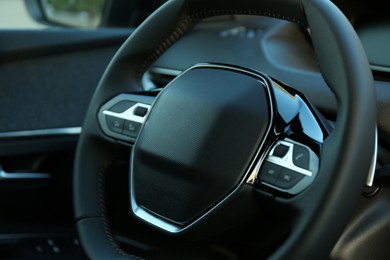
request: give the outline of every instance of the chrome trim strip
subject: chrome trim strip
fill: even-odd
[[[132,209],[134,214],[141,219],[146,222],[158,227],[171,233],[176,233],[180,232],[181,228],[181,227],[170,223],[166,221],[162,218],[160,218],[151,214],[146,210],[145,210],[141,207],[139,207],[132,197],[131,200]]]
[[[166,75],[171,76],[175,76],[175,77],[179,75],[179,74],[183,72],[180,70],[170,69],[159,67],[152,67],[152,68],[148,70],[153,73]]]
[[[377,65],[370,65],[371,70],[381,72],[385,72],[389,73],[390,72],[390,68],[388,67]]]
[[[373,157],[371,163],[369,172],[367,177],[366,184],[367,187],[372,187],[373,185],[375,174],[376,165],[378,146],[378,133],[377,128],[376,126],[375,133],[375,144]]]
[[[0,139],[15,138],[26,137],[45,136],[66,135],[78,135],[81,133],[82,129],[81,127],[67,127],[65,128],[41,129],[33,130],[14,131],[6,132],[0,132]]]
[[[198,218],[189,224],[183,227],[173,224],[151,213],[138,205],[135,199],[134,191],[135,189],[133,180],[132,179],[133,165],[132,162],[130,168],[131,176],[131,193],[130,198],[132,211],[138,218],[167,232],[176,234],[184,231],[203,219],[208,215],[216,208],[223,203],[230,197],[239,190],[242,184],[244,184],[251,173],[251,170],[255,165],[258,160],[264,160],[264,156],[262,159],[260,153],[271,131],[274,119],[274,105],[270,88],[266,77],[259,73],[252,72],[252,71],[224,65],[216,64],[201,63],[193,66],[182,73],[184,73],[190,70],[198,68],[214,68],[225,69],[250,75],[258,80],[262,85],[268,95],[270,114],[270,121],[266,132],[257,150],[255,155],[246,172],[238,185],[223,199]],[[134,154],[132,151],[131,156],[131,161],[133,161]],[[270,80],[271,84],[274,83]],[[176,80],[176,77],[172,82]],[[135,144],[136,146],[137,140]]]
[[[46,173],[17,173],[19,172],[13,173],[6,173],[0,165],[0,181],[15,180],[33,180],[44,179],[48,179],[50,178],[50,174]]]
[[[145,121],[150,111],[151,107],[151,106],[146,104],[140,103],[136,103],[136,104],[132,106],[124,112],[120,113],[113,112],[108,110],[104,110],[103,113],[105,115],[111,116],[113,117],[131,121],[136,122],[143,124]],[[143,116],[138,116],[135,114],[135,110],[139,107],[142,107],[147,109],[147,113]]]

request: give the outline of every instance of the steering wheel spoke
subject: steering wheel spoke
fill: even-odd
[[[128,143],[134,143],[149,113],[154,97],[142,95],[130,94],[120,94],[103,105],[99,111],[98,118],[100,126],[104,134],[116,140]]]
[[[324,141],[332,130],[331,126],[315,108],[299,93],[289,87],[274,81],[273,90],[276,106],[276,114],[274,126],[274,139],[263,161],[259,161],[247,182],[275,193],[287,196],[296,195],[302,192],[313,183],[318,173],[322,146]]]

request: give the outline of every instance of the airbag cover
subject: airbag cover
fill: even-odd
[[[236,70],[212,67],[196,67],[182,74],[167,86],[158,96],[146,121],[133,150],[131,162],[131,178],[133,190],[133,198],[138,205],[157,216],[179,225],[185,225],[207,211],[232,192],[242,180],[266,133],[270,122],[270,104],[268,91],[259,79]]]

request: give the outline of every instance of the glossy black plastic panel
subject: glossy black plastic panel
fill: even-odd
[[[248,182],[255,183],[258,187],[268,189],[270,188],[272,193],[276,192],[277,195],[295,195],[301,192],[309,186],[315,179],[317,175],[319,167],[322,143],[329,133],[329,129],[326,123],[322,121],[322,117],[301,94],[285,85],[274,81],[273,90],[276,105],[275,114],[274,136],[275,142],[270,148],[264,162],[260,161],[257,168],[259,172],[254,172]],[[255,180],[254,179],[256,174],[258,174]]]

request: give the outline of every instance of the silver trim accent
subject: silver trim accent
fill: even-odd
[[[148,70],[150,71],[150,72],[158,74],[162,74],[170,76],[175,76],[175,77],[182,73],[182,71],[181,70],[171,69],[159,67],[154,67]]]
[[[0,181],[15,180],[31,180],[44,179],[48,179],[50,178],[50,174],[46,173],[6,173],[0,165]]]
[[[134,214],[138,217],[147,222],[171,233],[177,233],[181,231],[181,227],[170,223],[158,217],[151,214],[146,210],[145,210],[141,207],[134,207],[133,204],[133,200],[135,204],[136,203],[132,196],[131,201],[132,209]]]
[[[388,73],[390,72],[390,68],[388,67],[377,65],[370,65],[371,70],[376,71],[382,72],[386,72]]]
[[[258,161],[255,167],[252,172],[249,176],[246,182],[248,184],[254,185],[259,173],[261,167],[267,156],[270,152],[270,146],[267,150]]]
[[[377,159],[378,143],[378,133],[377,128],[376,126],[375,133],[375,143],[374,152],[371,163],[369,171],[366,182],[366,186],[368,187],[372,187],[373,185],[375,175],[376,163]]]
[[[146,104],[141,103],[137,103],[125,111],[121,113],[118,113],[107,110],[104,110],[103,113],[104,115],[113,116],[113,117],[131,121],[143,124],[145,121],[151,109],[151,106]],[[134,114],[135,109],[139,107],[142,107],[147,108],[147,112],[145,116],[141,117]]]
[[[64,128],[43,129],[33,130],[14,131],[6,132],[0,132],[0,139],[13,138],[26,137],[45,136],[66,135],[78,135],[82,132],[82,127],[68,127]]]
[[[263,138],[255,155],[246,172],[239,183],[234,190],[233,190],[223,199],[218,203],[211,208],[205,213],[191,223],[186,226],[182,227],[171,223],[150,213],[150,212],[139,206],[135,200],[134,190],[134,183],[131,176],[131,195],[130,197],[132,210],[135,215],[142,220],[161,229],[171,233],[178,233],[183,231],[189,228],[201,220],[216,208],[227,200],[233,194],[238,191],[240,187],[245,181],[251,173],[250,169],[251,170],[256,162],[259,160],[260,152],[263,147],[266,140],[272,128],[272,122],[274,121],[274,117],[273,102],[270,87],[267,83],[267,79],[263,75],[252,72],[248,70],[241,69],[236,67],[232,67],[223,65],[203,63],[204,64],[198,64],[191,67],[184,71],[183,74],[188,71],[193,69],[200,68],[214,68],[225,69],[242,73],[256,77],[263,86],[268,95],[270,114],[270,121],[266,133]],[[131,174],[132,176],[133,170],[133,165],[131,162]],[[131,160],[132,162],[134,154],[131,153]],[[171,83],[175,81],[178,78],[175,78]],[[270,79],[271,84],[273,84]],[[136,140],[135,146],[137,142]]]

